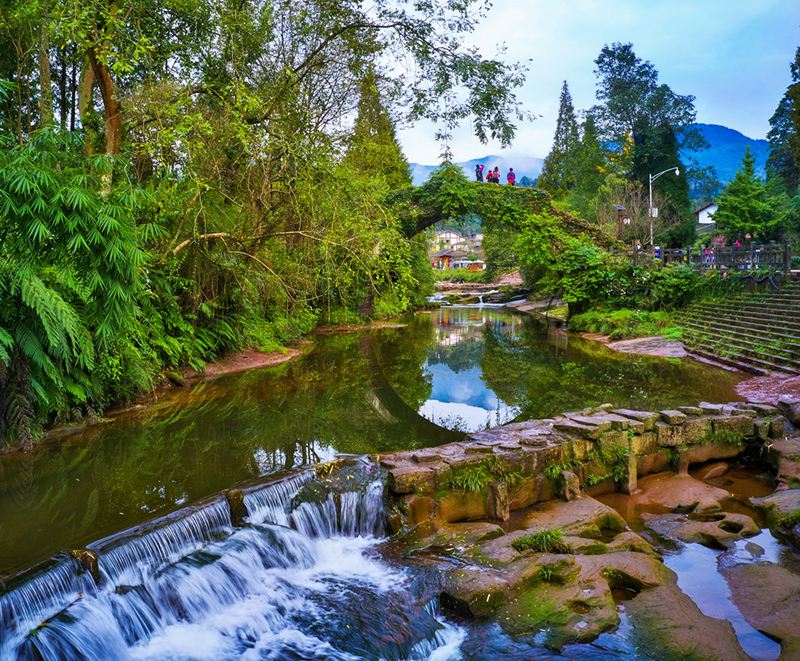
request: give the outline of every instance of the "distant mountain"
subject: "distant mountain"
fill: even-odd
[[[752,139],[735,130],[720,125],[699,123],[695,124],[710,145],[708,149],[683,155],[693,157],[702,167],[713,166],[720,181],[725,184],[735,176],[748,145],[755,156],[756,173],[763,178],[765,174],[765,164],[768,152],[768,141],[764,139]],[[470,180],[474,180],[474,171],[476,163],[483,163],[485,167],[484,174],[497,166],[502,174],[501,181],[505,184],[505,175],[510,167],[514,168],[518,182],[524,175],[534,180],[541,174],[543,159],[536,157],[519,157],[509,158],[501,156],[490,155],[483,158],[456,163]],[[414,186],[422,184],[439,166],[410,163]]]
[[[718,179],[724,183],[732,180],[740,166],[748,144],[755,157],[756,173],[763,178],[765,174],[765,167],[768,151],[768,141],[764,139],[752,139],[733,129],[718,125],[697,123],[696,125],[710,145],[708,149],[689,154],[703,167],[712,166],[716,169]]]
[[[470,180],[474,180],[474,173],[476,164],[480,163],[485,165],[484,174],[498,166],[501,176],[501,182],[505,183],[505,177],[509,168],[513,168],[518,182],[524,175],[533,180],[541,174],[543,159],[535,157],[507,157],[491,155],[482,158],[456,163]],[[425,182],[432,172],[438,169],[439,165],[423,165],[415,163],[410,164],[414,186],[418,186]]]

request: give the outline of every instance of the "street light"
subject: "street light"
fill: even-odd
[[[650,245],[653,246],[653,213],[654,209],[652,203],[652,185],[654,180],[666,173],[674,170],[676,175],[679,176],[680,172],[678,167],[673,167],[665,170],[654,175],[649,175],[649,198],[650,232]]]

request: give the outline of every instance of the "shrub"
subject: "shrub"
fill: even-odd
[[[512,485],[520,482],[521,476],[518,472],[510,470],[503,462],[496,457],[492,457],[480,463],[460,467],[451,471],[445,482],[445,488],[460,490],[465,493],[470,492],[479,492],[495,481],[505,481]]]
[[[563,540],[564,534],[561,528],[538,531],[537,532],[518,538],[512,543],[512,547],[517,551],[521,553],[528,551],[543,553],[567,554],[573,552],[572,547]]]
[[[777,519],[776,523],[781,527],[789,529],[794,527],[800,524],[800,508],[792,512]]]

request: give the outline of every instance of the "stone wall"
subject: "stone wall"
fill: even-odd
[[[390,518],[390,527],[398,529],[404,524],[412,526],[435,517],[447,523],[484,518],[507,520],[510,512],[557,496],[568,501],[585,492],[592,496],[617,490],[629,494],[637,489],[637,477],[667,469],[686,473],[690,464],[738,456],[749,445],[770,446],[771,440],[783,438],[785,420],[774,405],[743,403],[727,405],[703,404],[656,412],[615,409],[610,405],[563,415],[558,418],[517,423],[470,434],[465,441],[432,448],[381,455],[377,458],[388,471],[388,488],[399,504]]]

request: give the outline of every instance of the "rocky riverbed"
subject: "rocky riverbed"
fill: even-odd
[[[466,442],[428,450],[381,455],[395,503],[389,522],[399,532],[409,563],[436,564],[441,582],[441,603],[452,612],[474,621],[495,623],[511,636],[558,650],[572,643],[589,642],[619,626],[622,612],[630,624],[634,641],[647,659],[800,659],[800,577],[791,566],[768,558],[759,542],[764,526],[796,546],[785,551],[800,562],[800,474],[800,438],[782,412],[795,418],[792,406],[784,401],[780,409],[768,403],[707,404],[660,412],[593,409],[553,419],[510,425],[470,435]],[[736,617],[712,617],[681,588],[679,577],[661,557],[698,545],[715,551],[719,566],[710,566],[730,594],[721,595]],[[743,465],[761,466],[760,488],[741,491]]]

